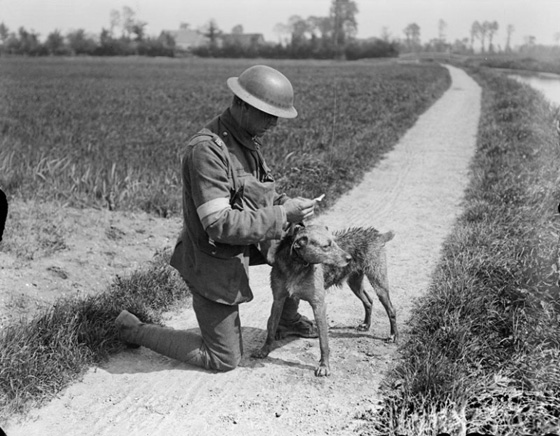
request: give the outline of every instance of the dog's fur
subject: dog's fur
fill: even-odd
[[[273,303],[271,313],[267,326],[267,338],[262,348],[253,353],[253,357],[264,358],[270,353],[276,334],[285,299],[290,295],[309,302],[312,307],[319,336],[321,355],[320,363],[314,374],[318,376],[326,376],[330,375],[328,336],[328,329],[326,317],[325,290],[334,285],[341,285],[345,280],[356,296],[362,301],[365,311],[365,320],[357,329],[369,330],[371,323],[372,299],[362,286],[365,275],[376,292],[388,315],[390,323],[390,335],[387,341],[396,341],[398,337],[395,311],[390,300],[387,276],[386,259],[384,245],[394,237],[392,231],[382,234],[373,228],[352,228],[332,235],[325,226],[314,225],[308,226],[293,226],[277,247],[271,273],[271,286],[273,294]]]

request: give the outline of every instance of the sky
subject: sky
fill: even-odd
[[[122,10],[123,6],[130,6],[136,13],[137,19],[145,22],[148,35],[157,36],[163,30],[177,29],[182,21],[195,29],[204,26],[211,19],[215,20],[219,29],[227,33],[236,25],[242,25],[245,33],[262,33],[267,41],[277,42],[279,37],[274,31],[275,24],[286,24],[291,16],[297,15],[303,18],[328,15],[332,0],[0,0],[0,19],[11,31],[15,31],[21,26],[39,33],[42,40],[55,29],[65,34],[69,31],[79,29],[98,35],[103,28],[109,28],[110,10]],[[438,37],[438,22],[443,19],[447,25],[445,35],[448,42],[468,37],[470,28],[474,21],[498,21],[499,29],[493,41],[497,45],[505,45],[507,25],[512,24],[515,30],[512,36],[512,45],[522,44],[527,36],[534,36],[537,43],[550,45],[554,43],[554,35],[560,32],[560,0],[354,0],[358,7],[358,38],[380,37],[385,27],[392,38],[404,39],[403,29],[412,22],[420,26],[422,43]]]

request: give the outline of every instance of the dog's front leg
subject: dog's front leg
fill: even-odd
[[[260,349],[253,352],[252,356],[256,358],[263,358],[267,357],[271,350],[274,342],[280,319],[283,309],[286,297],[276,300],[276,298],[273,302],[270,316],[267,323],[267,334],[266,341]]]
[[[315,375],[319,377],[328,376],[330,375],[330,365],[329,360],[330,354],[328,336],[328,328],[326,308],[326,303],[324,299],[325,290],[322,290],[314,301],[310,302],[313,310],[318,332],[321,356],[319,365],[315,370]]]

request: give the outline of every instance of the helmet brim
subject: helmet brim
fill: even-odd
[[[232,77],[227,80],[227,84],[230,90],[238,97],[250,105],[268,114],[282,118],[294,118],[298,115],[297,111],[293,106],[289,108],[279,108],[256,98],[248,92],[239,84],[238,77]]]

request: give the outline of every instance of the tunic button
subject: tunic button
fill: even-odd
[[[223,136],[225,137],[229,135],[228,134],[227,132],[223,132]]]

